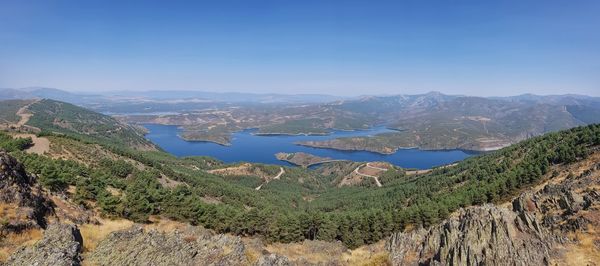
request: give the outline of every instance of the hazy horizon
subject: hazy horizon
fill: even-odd
[[[189,2],[108,1],[94,2],[56,1],[4,1],[0,10],[0,88],[47,87],[79,92],[140,91],[186,90],[191,91],[295,94],[324,94],[340,96],[417,94],[435,91],[450,94],[477,96],[511,96],[529,93],[539,95],[575,94],[600,96],[600,17],[600,1],[584,1],[565,3],[554,1],[455,2],[383,1],[375,4],[356,1],[305,1],[298,3],[273,1]]]
[[[100,92],[95,92],[84,90],[75,90],[52,87],[44,86],[25,86],[27,87],[13,88],[9,88],[5,87],[0,89],[14,89],[18,90],[37,89],[54,89],[74,94],[93,95],[107,96],[131,93],[166,92],[188,92],[208,93],[237,94],[263,94],[286,95],[290,96],[299,95],[321,95],[344,98],[349,98],[365,96],[366,97],[372,96],[379,97],[406,95],[421,95],[431,93],[439,93],[452,96],[465,96],[491,98],[498,97],[511,97],[527,95],[544,96],[557,96],[572,95],[592,97],[600,97],[600,95],[573,93],[543,94],[524,92],[519,94],[509,95],[490,95],[486,96],[474,94],[468,94],[448,93],[441,91],[434,90],[411,93],[385,93],[363,94],[344,95],[327,93],[312,93],[292,92],[288,93],[282,92],[255,92],[233,91],[216,91],[197,89],[156,89],[124,90],[104,90]]]

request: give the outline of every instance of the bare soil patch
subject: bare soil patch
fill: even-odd
[[[27,138],[27,137],[31,138],[33,142],[33,146],[25,150],[28,153],[33,153],[41,155],[47,152],[49,152],[50,148],[50,142],[47,138],[43,137],[37,137],[36,135],[32,134],[16,134],[15,137],[22,138]]]

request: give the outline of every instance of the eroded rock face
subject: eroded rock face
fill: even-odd
[[[549,245],[545,242],[543,234],[538,232],[535,223],[520,222],[521,229],[513,222],[521,219],[511,211],[491,205],[462,209],[458,215],[428,229],[421,229],[408,233],[402,233],[394,234],[389,241],[388,246],[394,265],[419,265],[423,264],[438,265],[545,265],[548,261]]]
[[[74,225],[64,224],[51,224],[44,233],[44,237],[32,247],[22,248],[18,250],[8,258],[7,265],[23,266],[36,265],[41,266],[45,265],[52,266],[67,266],[80,265],[81,260],[80,256],[83,240],[78,228]]]
[[[212,233],[208,230],[190,227],[182,232],[177,231],[170,233],[164,233],[153,230],[146,232],[139,226],[131,229],[112,233],[104,240],[98,246],[85,260],[93,265],[248,265],[244,245],[239,237]]]
[[[437,225],[425,229],[421,228],[410,232],[393,234],[387,242],[386,247],[390,253],[390,258],[394,265],[547,265],[561,256],[556,251],[563,245],[573,241],[566,236],[572,232],[582,232],[590,228],[600,228],[600,169],[600,165],[593,165],[578,175],[570,175],[561,180],[551,182],[535,193],[527,192],[514,199],[510,208],[491,205],[477,206],[459,210],[456,215]],[[600,252],[600,247],[595,251]]]
[[[46,196],[36,182],[35,178],[27,173],[21,163],[4,151],[0,149],[0,202],[11,205],[15,208],[17,213],[1,230],[8,231],[18,232],[22,230],[34,227],[39,227],[46,228],[46,223],[45,216],[53,211],[51,202]]]

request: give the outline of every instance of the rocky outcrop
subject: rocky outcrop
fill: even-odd
[[[264,255],[261,257],[259,259],[255,264],[255,266],[288,266],[295,265],[290,262],[288,258],[280,255],[274,254],[270,254],[268,255]]]
[[[35,178],[27,173],[21,163],[4,151],[0,150],[0,202],[14,208],[17,215],[11,215],[12,218],[2,225],[2,233],[11,232],[18,232],[22,230],[34,227],[46,228],[46,215],[52,212],[52,204],[36,182]]]
[[[393,234],[388,241],[386,247],[390,253],[390,258],[394,265],[547,265],[560,256],[556,251],[573,241],[566,236],[572,232],[582,232],[591,227],[600,229],[600,164],[590,166],[578,176],[571,174],[547,184],[540,191],[523,193],[512,201],[512,205],[505,207],[492,205],[476,206],[459,210],[455,215],[439,224],[426,229],[422,228],[409,232]],[[596,252],[600,252],[600,247],[596,247]]]
[[[393,235],[389,241],[388,248],[391,254],[392,261],[397,265],[418,265],[422,264],[437,265],[543,265],[548,263],[550,247],[544,238],[544,234],[540,232],[537,224],[532,220],[523,221],[514,213],[508,210],[489,205],[460,210],[457,216],[446,220],[442,224],[425,229],[419,229],[409,233],[401,233]]]
[[[46,265],[51,266],[65,266],[80,265],[81,260],[80,256],[83,240],[78,228],[74,225],[64,224],[51,224],[44,233],[44,237],[32,247],[25,247],[18,250],[9,257],[7,265],[22,266],[35,265],[42,266]]]
[[[169,233],[164,233],[154,230],[146,232],[140,227],[135,227],[129,230],[114,232],[101,242],[95,250],[84,259],[93,265],[245,265],[249,264],[245,254],[245,247],[240,237],[212,233],[211,231],[194,227],[189,227],[183,231],[176,231]]]

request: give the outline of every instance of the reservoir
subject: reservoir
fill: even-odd
[[[393,131],[384,127],[375,127],[368,130],[350,131],[334,131],[330,134],[322,136],[291,135],[274,135],[264,136],[251,134],[257,130],[250,129],[234,133],[229,147],[210,142],[186,141],[178,136],[180,130],[177,126],[150,124],[143,125],[150,131],[145,137],[159,146],[164,150],[178,157],[189,156],[208,156],[216,158],[227,163],[240,162],[249,162],[270,164],[287,165],[291,164],[276,159],[275,154],[279,152],[303,152],[322,157],[329,157],[335,159],[343,159],[355,161],[385,161],[404,168],[411,168],[424,169],[447,164],[462,160],[475,154],[459,150],[427,151],[416,149],[402,149],[393,154],[382,154],[364,151],[345,151],[330,149],[306,147],[294,144],[297,142],[311,140],[317,141],[345,137],[368,136]]]

